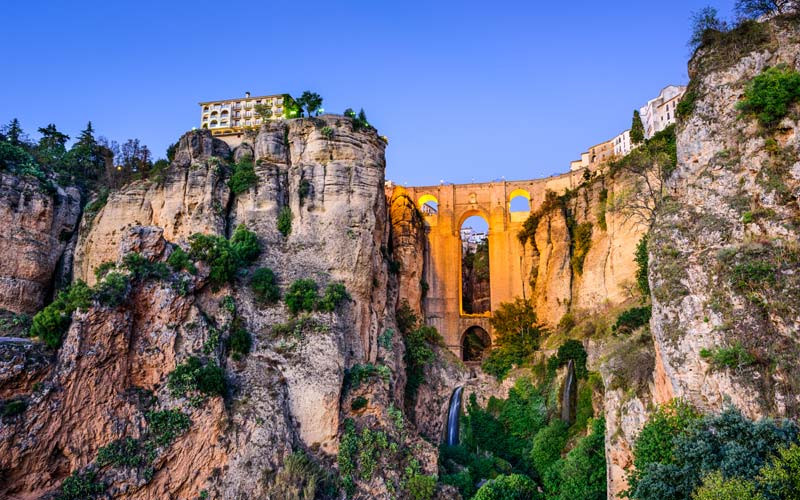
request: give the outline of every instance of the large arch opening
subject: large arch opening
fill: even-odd
[[[461,314],[482,314],[490,312],[491,299],[490,292],[488,222],[482,215],[475,215],[465,218],[460,227],[461,245]]]
[[[424,194],[419,198],[418,203],[420,211],[425,215],[433,215],[438,213],[438,200],[432,195],[428,194]]]
[[[462,338],[461,347],[463,361],[481,361],[484,355],[491,348],[491,339],[487,331],[476,325],[467,329]]]
[[[526,191],[522,189],[516,189],[509,194],[509,211],[517,213],[522,212],[526,213],[530,211],[530,194]]]

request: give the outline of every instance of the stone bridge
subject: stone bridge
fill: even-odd
[[[425,300],[426,322],[439,330],[449,348],[462,359],[463,340],[468,329],[477,326],[486,331],[493,341],[494,335],[489,320],[493,311],[502,303],[530,295],[526,270],[526,256],[517,236],[531,209],[535,211],[543,202],[547,189],[559,193],[580,183],[582,172],[573,172],[543,179],[464,184],[443,184],[434,186],[406,187],[408,195],[422,211],[427,226],[428,250],[425,255],[424,278],[429,287]],[[461,271],[462,249],[460,230],[466,218],[478,215],[488,222],[491,310],[483,314],[464,314],[461,302],[462,275]],[[530,209],[525,211],[511,211],[511,201],[520,196],[528,199]],[[435,205],[436,211],[430,210]]]

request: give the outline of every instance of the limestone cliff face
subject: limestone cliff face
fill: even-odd
[[[75,253],[74,274],[75,279],[82,279],[91,285],[95,283],[94,269],[106,261],[115,261],[121,256],[119,244],[126,229],[137,225],[162,227],[167,240],[174,241],[184,240],[194,233],[224,234],[226,227],[226,209],[230,195],[225,179],[223,164],[231,153],[225,143],[201,132],[187,133],[180,139],[172,165],[165,173],[163,182],[143,181],[134,182],[110,194],[108,201],[94,217],[84,218],[81,225],[79,243]]]
[[[81,211],[81,196],[77,189],[56,187],[53,192],[44,191],[38,181],[24,178],[4,172],[0,174],[0,219],[5,229],[0,236],[0,253],[5,256],[0,262],[0,308],[19,313],[32,313],[40,309],[51,292],[58,264],[77,226]]]
[[[667,184],[671,196],[653,228],[650,273],[653,302],[652,332],[663,362],[664,379],[675,396],[686,398],[703,411],[718,410],[729,400],[751,418],[767,415],[796,416],[800,413],[800,389],[797,385],[800,368],[797,361],[800,308],[799,256],[798,199],[800,195],[800,111],[795,106],[775,130],[764,130],[753,117],[742,117],[736,107],[748,82],[768,67],[783,64],[800,70],[800,30],[796,23],[779,19],[763,25],[764,38],[747,53],[737,54],[732,64],[724,65],[726,47],[702,47],[690,64],[691,90],[697,97],[692,115],[678,126],[678,167]],[[703,348],[712,353],[719,348],[736,348],[741,353],[739,366],[726,367],[712,364],[709,356],[700,356]]]
[[[263,250],[255,265],[273,268],[283,293],[297,278],[312,278],[323,289],[328,283],[343,282],[350,297],[335,313],[316,312],[297,323],[283,304],[265,305],[256,301],[244,276],[216,291],[206,284],[207,268],[200,264],[198,275],[183,287],[154,279],[134,286],[124,304],[112,309],[96,304],[86,312],[77,313],[53,366],[34,356],[35,346],[0,343],[0,377],[18,387],[4,396],[24,397],[28,405],[23,415],[4,421],[0,428],[0,468],[5,476],[0,494],[29,499],[56,488],[70,472],[93,467],[117,498],[195,498],[205,489],[215,498],[265,498],[287,454],[301,448],[329,467],[338,448],[343,418],[353,418],[357,424],[389,428],[397,422],[390,409],[403,407],[403,343],[393,319],[399,287],[388,269],[390,228],[384,191],[384,143],[373,130],[354,130],[348,118],[328,117],[265,124],[245,153],[237,149],[232,158],[254,154],[256,184],[235,198],[227,187],[230,151],[206,132],[190,132],[181,138],[175,159],[161,183],[135,182],[112,194],[94,219],[83,221],[74,277],[95,283],[94,269],[104,261],[119,262],[124,254],[135,251],[153,261],[163,261],[195,231],[226,236],[241,223],[256,234]],[[190,415],[191,427],[170,445],[158,450],[150,478],[137,470],[93,466],[99,448],[124,437],[136,438],[147,432],[146,412],[178,408]],[[167,374],[191,355],[215,361],[224,368],[229,387],[227,398],[212,397],[199,404],[171,394],[166,385]],[[237,322],[253,335],[252,351],[244,360],[234,362],[221,347],[234,316],[222,303],[227,295],[234,300]],[[356,481],[356,498],[389,498],[388,480],[400,485],[405,463],[386,463],[379,477]],[[394,437],[404,446],[413,448],[424,473],[436,473],[436,447],[420,439],[412,426]],[[345,369],[364,362],[385,366],[389,376],[375,376],[344,394]],[[283,236],[277,226],[279,212],[291,212],[291,231]],[[21,356],[30,367],[30,375],[22,375],[18,367]],[[355,410],[359,396],[368,403]]]
[[[404,188],[397,186],[387,186],[385,192],[389,210],[391,226],[391,244],[392,254],[397,263],[399,302],[406,301],[417,315],[423,316],[422,306],[426,288],[429,284],[423,283],[427,245],[426,228],[422,216],[414,202],[407,194]]]
[[[612,176],[601,176],[584,183],[562,201],[543,211],[526,247],[526,255],[531,255],[527,264],[533,301],[540,321],[551,326],[555,326],[568,311],[599,312],[633,299],[632,289],[636,269],[634,258],[636,246],[646,231],[646,227],[615,210],[611,200],[632,189],[633,180],[622,172]],[[575,254],[580,251],[575,229],[580,225],[591,228],[588,245],[578,267],[573,263]]]

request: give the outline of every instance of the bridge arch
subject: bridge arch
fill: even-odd
[[[463,361],[480,361],[483,357],[492,347],[492,342],[490,334],[481,326],[477,324],[473,324],[463,331],[460,339],[461,353],[461,357]]]
[[[531,194],[526,190],[517,188],[508,194],[508,211],[511,213],[529,213],[531,205]],[[518,203],[523,201],[525,203]]]

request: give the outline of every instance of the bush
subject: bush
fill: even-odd
[[[559,488],[559,498],[574,500],[603,500],[607,498],[606,489],[605,432],[605,420],[601,418],[593,421],[591,434],[580,440],[576,446],[569,452],[561,465],[559,472],[560,479]]]
[[[795,442],[789,446],[778,450],[778,452],[766,466],[761,469],[758,480],[772,496],[786,500],[800,500],[800,447]]]
[[[650,305],[646,306],[640,307],[635,307],[622,312],[617,318],[616,322],[612,327],[613,332],[624,334],[628,334],[641,327],[648,324],[652,313],[652,309]]]
[[[588,373],[586,366],[587,354],[581,341],[571,339],[564,342],[558,349],[556,357],[558,361],[558,366],[566,366],[571,359],[575,362],[575,367],[577,378],[585,379]]]
[[[140,254],[134,252],[125,255],[123,258],[123,265],[131,274],[133,279],[144,280],[152,278],[157,279],[166,279],[169,275],[169,270],[165,264],[161,262],[151,262]]]
[[[556,417],[550,424],[537,433],[533,440],[530,457],[534,467],[540,476],[546,475],[549,470],[561,457],[561,452],[567,443],[568,437],[568,427],[566,423]]]
[[[743,113],[756,116],[761,124],[765,127],[774,127],[788,113],[790,106],[800,100],[800,73],[784,66],[779,66],[767,69],[751,81],[746,90],[744,98],[737,106]]]
[[[93,298],[103,305],[110,307],[116,307],[122,304],[127,297],[129,289],[129,279],[126,275],[116,272],[109,272],[102,281],[96,285],[93,294]]]
[[[26,408],[26,403],[22,400],[18,399],[4,402],[0,411],[0,416],[5,417],[11,417],[16,416],[24,412]]]
[[[544,330],[538,323],[533,305],[530,301],[517,298],[513,303],[502,303],[489,320],[495,331],[495,348],[487,357],[482,364],[482,370],[502,380],[514,366],[522,364],[527,357],[539,348],[539,340]]]
[[[262,251],[256,235],[248,229],[241,223],[236,229],[230,241],[221,236],[196,233],[189,237],[190,247],[189,255],[193,260],[206,262],[210,266],[209,281],[216,290],[225,283],[233,281],[240,267],[247,265],[253,262]]]
[[[56,500],[84,500],[97,498],[101,494],[105,492],[106,486],[102,483],[96,481],[96,471],[88,471],[82,474],[76,471],[62,482],[59,493],[55,496]]]
[[[765,500],[764,496],[757,492],[754,482],[737,478],[726,479],[719,471],[715,471],[704,478],[701,486],[696,490],[692,496],[692,500]]]
[[[284,206],[280,211],[278,215],[277,222],[277,228],[280,233],[286,238],[291,232],[292,224],[292,214],[291,210],[288,206]]]
[[[370,362],[365,364],[358,364],[354,365],[349,369],[345,371],[343,383],[343,392],[347,393],[351,390],[357,389],[362,383],[374,377],[379,376],[388,382],[391,375],[390,369],[383,365],[374,365]]]
[[[353,411],[357,411],[366,407],[368,403],[368,399],[362,396],[357,396],[351,403],[351,408]]]
[[[107,273],[116,268],[116,264],[111,261],[106,261],[97,266],[94,270],[94,274],[97,281],[101,281]]]
[[[252,338],[249,332],[245,329],[241,327],[236,327],[230,335],[229,344],[229,348],[234,360],[239,360],[250,352],[252,345]]]
[[[424,383],[424,366],[435,359],[435,353],[432,348],[433,345],[441,344],[443,340],[441,336],[435,328],[425,325],[411,331],[404,335],[404,341],[405,347],[404,360],[406,367],[407,380],[405,390],[405,394],[409,401],[416,401],[416,394],[420,385]]]
[[[707,360],[717,368],[723,368],[740,369],[753,364],[756,362],[756,358],[744,347],[740,341],[736,341],[729,347],[719,347],[712,349],[701,349],[700,356]]]
[[[156,443],[160,446],[167,446],[176,438],[188,430],[191,425],[191,420],[188,415],[178,410],[166,410],[162,411],[151,411],[146,415],[150,430],[154,437]]]
[[[168,376],[168,386],[175,397],[184,396],[188,393],[193,391],[197,391],[203,394],[214,396],[222,396],[225,394],[226,384],[223,370],[213,361],[203,365],[199,359],[195,357],[190,357],[183,363],[177,366]]]
[[[472,500],[535,500],[544,498],[533,481],[526,476],[519,474],[513,474],[509,475],[502,475],[485,483],[477,492]]]
[[[434,495],[436,488],[436,477],[417,473],[415,473],[406,480],[406,486],[410,498],[414,500],[430,500]]]
[[[252,158],[245,158],[233,165],[233,171],[229,180],[228,185],[232,193],[235,195],[241,194],[256,185],[258,179],[254,170],[254,164]]]
[[[167,259],[167,263],[174,271],[178,272],[184,270],[193,275],[197,272],[196,266],[189,256],[189,254],[180,247],[176,247]]]
[[[324,490],[331,486],[330,482],[324,471],[305,454],[301,451],[297,451],[286,457],[280,470],[274,475],[274,479],[267,485],[266,498],[301,500],[313,500],[319,497],[332,499],[335,495],[327,495]],[[321,496],[319,490],[323,490]]]
[[[145,461],[141,449],[139,442],[131,437],[116,440],[105,446],[99,449],[96,461],[98,466],[103,467],[109,465],[117,467],[137,467],[143,465]]]
[[[635,274],[637,285],[644,301],[648,299],[650,295],[650,290],[648,278],[648,244],[648,235],[644,235],[637,245],[635,253],[635,260],[637,267],[636,274]]]
[[[577,275],[581,275],[583,271],[583,267],[586,255],[587,255],[591,245],[592,227],[591,222],[585,222],[577,225],[573,224],[571,229],[572,243],[572,253],[571,262],[573,270]]]
[[[258,268],[253,273],[250,282],[250,287],[258,301],[262,303],[269,304],[277,302],[280,298],[280,292],[274,272],[268,268]]]
[[[242,265],[249,264],[255,261],[261,252],[261,246],[255,233],[248,230],[244,224],[239,224],[235,229],[230,241],[233,249],[237,257]]]
[[[295,315],[301,311],[306,311],[310,312],[315,309],[318,299],[318,287],[315,281],[311,279],[298,279],[291,284],[289,289],[285,295],[284,300],[291,314]]]
[[[694,91],[687,91],[684,95],[679,102],[677,106],[675,114],[678,118],[684,119],[688,117],[694,110],[697,97],[697,93]]]
[[[324,294],[317,304],[317,308],[322,311],[328,312],[332,312],[337,309],[340,304],[346,300],[351,299],[343,283],[329,283],[326,288]]]
[[[72,313],[77,309],[86,309],[90,306],[91,290],[83,281],[79,281],[59,293],[54,301],[36,314],[33,318],[29,336],[40,338],[48,347],[55,348],[60,346],[63,337],[70,325]]]

